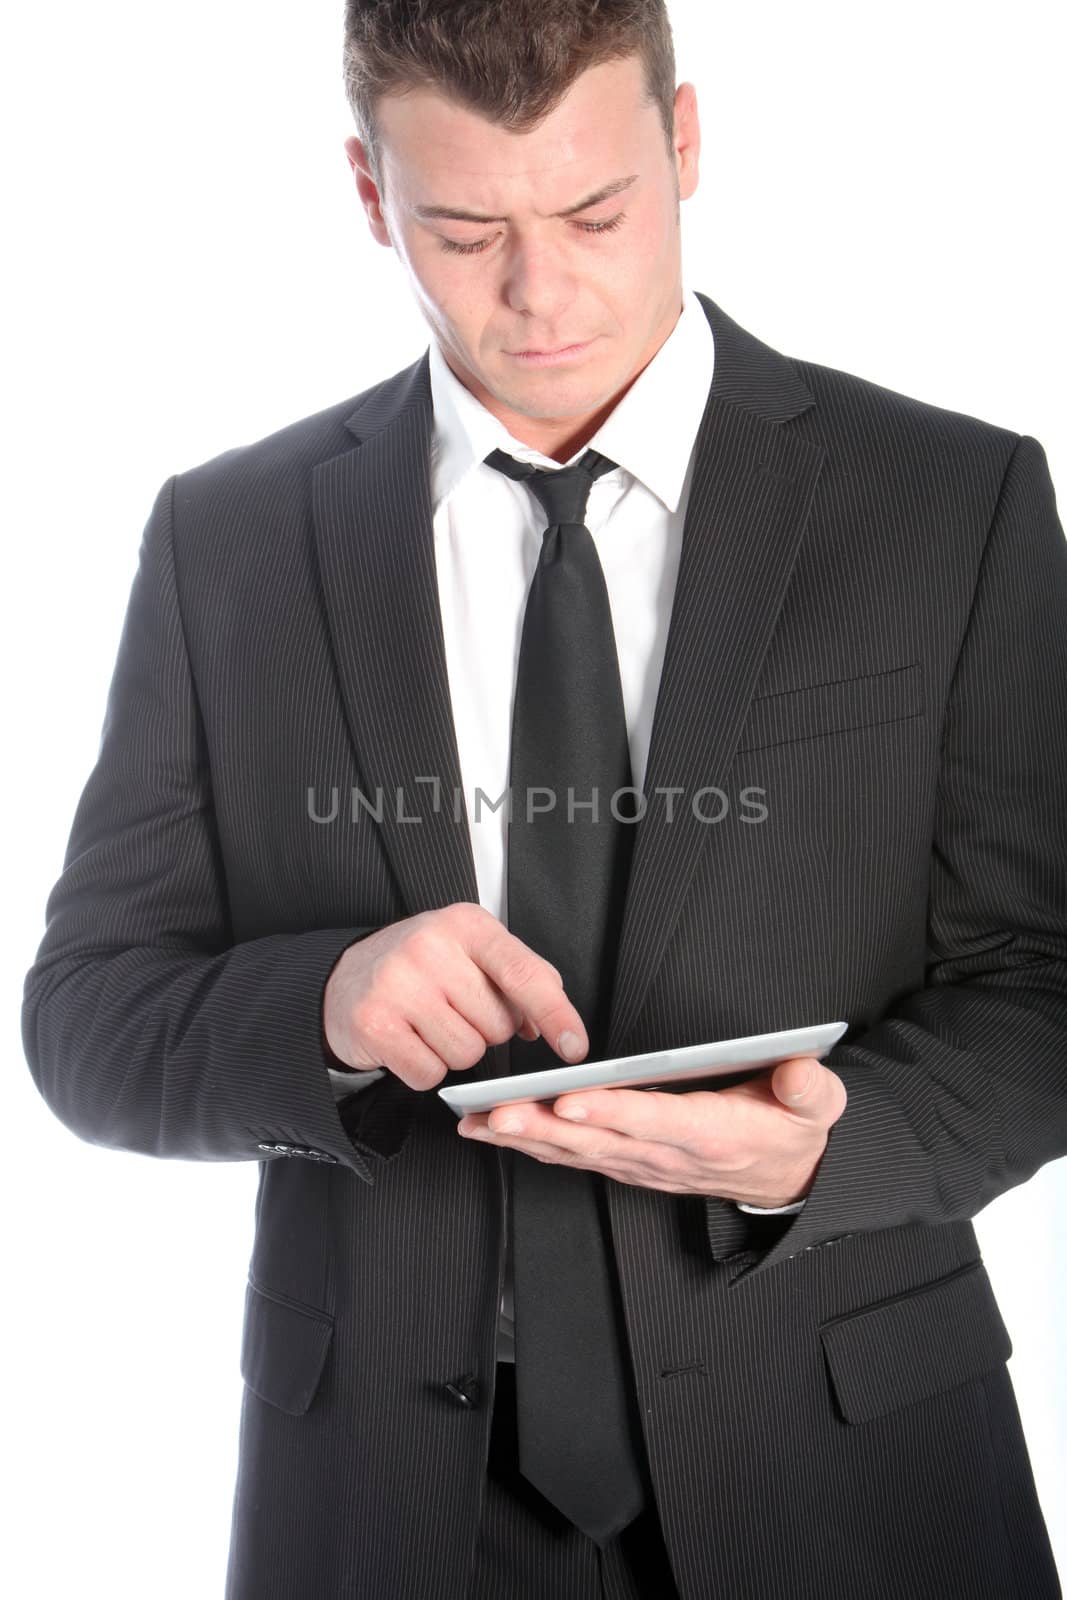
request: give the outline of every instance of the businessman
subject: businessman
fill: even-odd
[[[245,1383],[227,1590],[231,1600],[717,1597],[919,1600],[1061,1595],[1007,1366],[1011,1345],[971,1224],[984,1205],[1067,1151],[1067,553],[1044,452],[1037,440],[771,349],[683,278],[678,204],[697,188],[700,131],[693,85],[678,86],[662,0],[349,1],[345,24],[345,83],[360,133],[345,145],[372,239],[397,252],[432,335],[420,360],[352,398],[167,480],[147,519],[94,768],[82,794],[22,1009],[27,1060],[47,1104],[81,1138],[161,1156],[260,1163],[240,1362]],[[444,1085],[842,1018],[849,1030],[822,1061],[802,1056],[713,1088],[588,1090],[456,1118],[435,1092]]]

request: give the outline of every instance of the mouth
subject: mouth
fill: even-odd
[[[559,364],[578,358],[590,348],[593,340],[568,345],[552,350],[528,350],[516,352],[505,352],[509,357],[529,366],[546,366]]]

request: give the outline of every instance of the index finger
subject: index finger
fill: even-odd
[[[554,1100],[551,1107],[557,1115],[574,1116],[576,1107],[581,1107],[580,1120],[624,1134],[632,1138],[653,1143],[667,1143],[683,1148],[699,1131],[694,1121],[692,1105],[687,1103],[698,1090],[681,1094],[648,1088],[631,1089],[611,1086],[601,1089],[574,1090]],[[703,1096],[706,1103],[710,1095],[706,1091]]]
[[[588,1036],[580,1014],[566,995],[558,969],[498,922],[496,926],[474,931],[468,946],[468,954],[509,1000],[517,1006],[525,1017],[536,1025],[542,1036],[556,1052],[572,1063],[580,1060],[589,1049]],[[577,1042],[568,1050],[562,1041],[567,1033],[576,1036]]]

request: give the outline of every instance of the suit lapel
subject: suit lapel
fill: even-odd
[[[477,881],[462,800],[459,823],[454,820],[454,797],[461,794],[460,768],[451,707],[432,531],[429,468],[432,415],[427,357],[375,389],[345,422],[364,442],[313,469],[313,509],[328,626],[363,792],[374,805],[381,790],[381,834],[402,899],[410,914],[460,901],[478,901]]]
[[[781,422],[814,402],[787,361],[727,321],[711,316],[717,348],[712,386],[698,436],[677,581],[643,787],[648,809],[638,828],[621,933],[607,1055],[621,1054],[671,935],[702,850],[714,830],[698,813],[715,815],[718,797],[698,792],[724,784],[784,598],[807,521],[826,451],[782,427]],[[665,791],[676,791],[672,816]]]
[[[621,1054],[669,939],[710,828],[692,810],[697,790],[722,784],[738,740],[806,526],[825,451],[782,425],[815,403],[790,361],[743,330],[704,295],[698,295],[716,337],[714,375],[698,436],[678,577],[643,786],[649,807],[638,829],[622,929],[607,1054]],[[364,793],[372,804],[382,789],[382,835],[404,903],[414,912],[479,897],[462,798],[457,822],[454,804],[461,786],[438,596],[429,482],[432,405],[427,354],[413,365],[370,391],[345,422],[361,443],[313,469],[313,506],[328,625]],[[672,821],[668,822],[668,797],[656,790],[676,790]],[[430,782],[440,779],[439,807]]]

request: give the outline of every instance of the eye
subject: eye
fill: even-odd
[[[611,233],[621,226],[625,218],[625,213],[623,212],[605,221],[572,223],[581,231],[592,234]],[[462,244],[443,238],[439,242],[444,252],[465,255],[471,255],[483,252],[493,243],[492,239],[483,240],[470,244]]]

